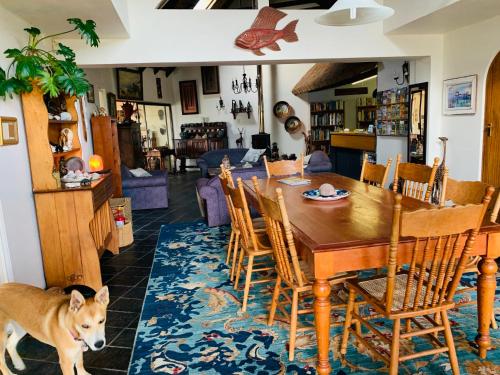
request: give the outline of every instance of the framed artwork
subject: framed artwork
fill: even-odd
[[[444,115],[450,115],[473,114],[476,112],[476,101],[477,79],[477,75],[471,75],[469,76],[445,80],[443,87],[443,111]]]
[[[183,115],[199,114],[197,93],[197,89],[196,80],[191,80],[187,81],[179,81],[179,88],[181,104],[182,112]]]
[[[11,117],[0,117],[0,146],[18,144],[19,140],[17,118]]]
[[[219,77],[219,71],[218,66],[206,66],[201,68],[202,86],[202,90],[204,95],[216,94],[220,94]]]
[[[90,103],[95,103],[95,96],[94,85],[90,84],[89,85],[89,89],[86,94],[87,100]]]
[[[161,99],[162,97],[162,91],[161,78],[157,77],[156,80],[157,96],[158,99]]]
[[[117,114],[116,103],[116,96],[114,93],[108,92],[107,95],[107,99],[109,116],[113,118],[116,118]]]
[[[143,92],[142,71],[140,70],[129,69],[121,68],[117,68],[117,91],[119,99],[130,100],[136,100],[143,101]]]

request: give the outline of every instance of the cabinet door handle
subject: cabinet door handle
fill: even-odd
[[[491,137],[493,128],[493,125],[491,124],[486,124],[485,128],[486,134],[487,137]]]

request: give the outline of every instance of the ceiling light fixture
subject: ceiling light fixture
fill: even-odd
[[[362,79],[352,83],[352,85],[356,85],[367,81],[372,79],[377,78],[377,74],[374,75],[363,79]]]
[[[375,0],[337,0],[329,10],[315,19],[316,22],[323,25],[332,26],[349,26],[367,24],[383,20],[393,15],[394,11],[392,8],[378,4]]]

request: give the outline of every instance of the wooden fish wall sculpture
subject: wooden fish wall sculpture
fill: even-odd
[[[266,55],[260,50],[266,47],[274,51],[280,51],[281,49],[277,42],[278,40],[282,39],[287,42],[295,42],[299,40],[295,30],[298,20],[294,20],[289,23],[281,30],[276,29],[277,23],[283,18],[287,16],[286,13],[270,7],[263,7],[259,12],[251,27],[239,35],[235,41],[235,45],[243,49],[248,49],[258,56]]]

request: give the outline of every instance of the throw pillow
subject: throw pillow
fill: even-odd
[[[310,161],[312,154],[311,154],[304,156],[304,165],[308,165]]]
[[[245,155],[241,161],[241,163],[249,162],[252,163],[256,163],[259,159],[262,154],[267,150],[265,149],[256,149],[250,148]]]
[[[131,174],[135,177],[150,177],[153,175],[151,174],[142,168],[137,168],[135,169],[131,169],[129,170]]]

